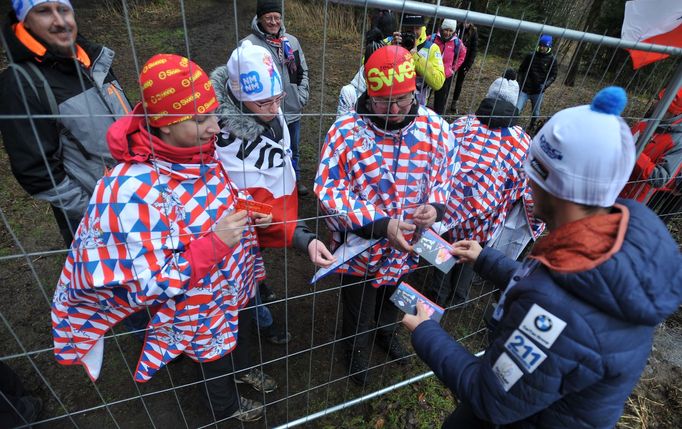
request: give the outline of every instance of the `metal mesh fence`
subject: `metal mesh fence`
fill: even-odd
[[[80,366],[62,366],[54,358],[50,316],[55,288],[69,250],[63,248],[49,203],[30,198],[11,176],[9,156],[3,150],[0,160],[5,172],[0,179],[0,272],[5,298],[0,304],[0,362],[16,372],[33,395],[42,398],[43,410],[33,423],[24,420],[17,427],[215,427],[291,427],[311,422],[433,375],[415,356],[394,360],[381,347],[370,346],[368,383],[359,387],[351,381],[344,351],[346,342],[355,339],[342,333],[343,289],[353,285],[334,275],[310,282],[316,270],[305,252],[289,248],[261,249],[267,272],[267,283],[277,297],[257,308],[268,308],[280,329],[293,335],[289,342],[275,346],[266,340],[273,332],[255,335],[256,350],[242,370],[258,369],[273,376],[279,386],[273,393],[256,392],[247,384],[237,384],[238,394],[264,403],[264,418],[252,424],[219,417],[206,398],[206,380],[218,379],[231,384],[233,373],[212,377],[202,366],[181,355],[143,384],[134,381],[145,330],[118,323],[104,335],[103,367],[97,381],[91,381]],[[490,84],[508,68],[517,69],[523,57],[532,50],[539,34],[553,35],[558,77],[546,91],[535,131],[557,110],[589,102],[598,89],[615,83],[626,88],[630,101],[622,116],[633,126],[642,121],[637,148],[642,152],[653,135],[670,124],[665,112],[682,82],[682,50],[620,40],[612,37],[576,30],[584,20],[583,2],[558,10],[544,22],[532,22],[499,15],[497,11],[477,12],[436,4],[401,1],[315,1],[293,0],[283,2],[283,19],[289,32],[298,38],[309,65],[310,99],[301,116],[300,182],[312,188],[327,130],[335,119],[339,90],[349,83],[362,64],[363,35],[377,9],[392,9],[402,21],[406,15],[416,13],[432,19],[426,33],[437,31],[441,18],[451,18],[476,25],[479,29],[478,54],[466,74],[456,109],[448,109],[443,117],[448,121],[476,111]],[[158,52],[174,52],[197,62],[207,71],[224,64],[239,40],[248,35],[256,6],[250,2],[186,1],[159,0],[153,1],[73,2],[80,32],[116,50],[114,69],[130,101],[139,100],[142,92],[137,80],[147,58]],[[476,276],[464,281],[467,291],[464,299],[450,303],[441,324],[474,353],[485,349],[485,315],[493,310],[499,290]],[[0,121],[27,128],[36,145],[40,163],[49,173],[56,156],[46,151],[39,136],[44,122],[83,117],[95,123],[98,118],[113,116],[85,103],[84,111],[54,114],[45,109],[34,110],[24,85],[19,94],[29,115],[3,115]],[[648,177],[633,179],[631,197],[641,197],[671,226],[680,222],[680,165],[668,165],[665,184]],[[331,241],[325,218],[348,215],[321,213],[315,195],[299,195],[299,217],[327,244]],[[670,53],[671,58],[633,72],[623,47]],[[420,291],[434,281],[434,268],[423,261],[406,279]],[[575,63],[579,67],[572,86],[562,84]],[[519,118],[526,129],[532,117],[529,104]],[[15,61],[6,35],[1,40],[9,58],[5,66]],[[408,345],[410,336],[396,321],[398,338]],[[60,178],[50,172],[45,179],[58,188]],[[57,193],[52,203],[61,206],[67,196]],[[84,90],[91,85],[81,76],[76,85]],[[0,400],[13,405],[13,398],[3,391]],[[153,317],[156,309],[152,306],[141,313]],[[658,102],[660,91],[674,87]],[[452,106],[454,84],[446,106]],[[548,25],[562,21],[564,26]],[[46,104],[45,95],[37,96]],[[9,407],[21,414],[16,405]],[[235,360],[230,353],[224,359]]]

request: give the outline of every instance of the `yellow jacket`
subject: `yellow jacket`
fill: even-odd
[[[443,86],[445,79],[445,72],[440,49],[436,43],[427,43],[424,47],[418,48],[417,52],[413,53],[413,60],[417,74],[422,77],[427,85],[434,90],[439,90]],[[418,47],[427,42],[426,27],[421,27],[421,35],[417,38],[416,45]]]

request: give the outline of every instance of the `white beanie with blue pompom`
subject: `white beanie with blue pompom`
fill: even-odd
[[[627,95],[621,87],[606,87],[597,93],[591,104],[565,109],[552,116],[533,139],[524,167],[528,176],[542,188],[555,197],[572,202],[590,206],[611,207],[629,178],[635,162],[636,152],[632,135],[629,128],[620,115],[627,103]]]

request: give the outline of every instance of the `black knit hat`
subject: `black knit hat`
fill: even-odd
[[[380,30],[384,38],[392,36],[394,32],[398,30],[397,25],[396,17],[391,11],[387,10],[379,10],[375,15],[372,20],[372,27]]]
[[[517,75],[516,71],[512,68],[507,68],[504,73],[503,76],[505,79],[510,80],[515,80],[517,79]]]
[[[265,14],[272,12],[276,12],[282,14],[282,0],[257,0],[257,17],[260,17]]]
[[[422,16],[418,15],[409,15],[407,14],[403,16],[402,21],[402,26],[409,27],[420,27],[425,25],[424,23],[424,19]]]

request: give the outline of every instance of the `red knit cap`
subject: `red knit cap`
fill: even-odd
[[[682,89],[681,87],[673,100],[668,108],[668,112],[676,116],[677,115],[682,114]],[[664,89],[658,94],[659,100],[663,98],[666,89]]]
[[[365,75],[367,86],[367,92],[369,96],[390,96],[402,94],[416,90],[416,73],[412,57],[409,51],[400,46],[390,45],[378,49],[370,56],[365,65]]]
[[[158,128],[187,120],[198,114],[210,113],[218,107],[216,96],[211,82],[208,76],[201,67],[184,57],[171,54],[156,54],[145,63],[139,80],[143,93],[143,102],[147,112],[149,125]]]

